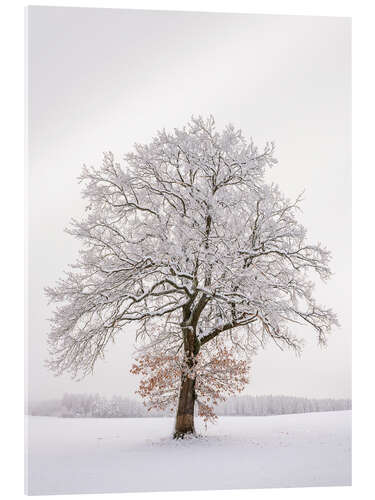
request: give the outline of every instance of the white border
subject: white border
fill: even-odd
[[[375,330],[372,317],[375,280],[372,266],[374,243],[374,212],[373,203],[375,187],[373,180],[374,162],[372,155],[375,86],[373,65],[375,19],[371,1],[289,0],[246,0],[216,1],[202,0],[180,0],[176,2],[164,0],[121,0],[123,1],[35,2],[39,5],[51,5],[148,9],[310,15],[353,16],[353,88],[354,92],[353,115],[353,156],[354,256],[353,261],[354,277],[354,327],[353,332],[354,360],[354,486],[350,488],[320,488],[264,490],[254,490],[137,494],[126,494],[125,499],[193,498],[209,500],[215,498],[246,498],[309,499],[317,495],[321,498],[370,498],[374,496],[373,465],[374,435],[373,425],[374,413],[373,393],[374,375],[374,342]],[[23,347],[22,336],[23,314],[22,309],[24,284],[23,277],[23,224],[24,214],[23,193],[23,156],[24,20],[24,1],[2,2],[1,11],[1,93],[1,204],[1,264],[2,317],[0,331],[2,335],[1,378],[3,382],[2,403],[1,447],[4,457],[0,485],[2,498],[15,499],[23,497]],[[82,499],[77,494],[56,498]],[[97,499],[97,495],[84,495],[86,500]],[[103,495],[99,498],[116,498],[116,495]]]

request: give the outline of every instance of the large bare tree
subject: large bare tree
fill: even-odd
[[[312,295],[312,271],[325,281],[330,275],[329,252],[320,245],[306,242],[306,230],[296,219],[300,198],[293,202],[284,198],[276,185],[265,183],[265,168],[275,165],[273,144],[266,144],[261,152],[230,124],[220,134],[215,128],[214,119],[193,118],[184,128],[169,133],[162,129],[149,145],[136,144],[133,152],[126,155],[122,164],[116,162],[112,153],[106,153],[100,168],[84,168],[80,179],[84,185],[83,195],[88,201],[87,212],[83,220],[73,220],[68,232],[83,242],[78,260],[54,288],[47,288],[48,298],[57,303],[49,336],[51,356],[49,366],[56,372],[70,371],[74,374],[91,372],[97,359],[104,355],[107,344],[133,324],[137,325],[137,339],[153,348],[159,344],[165,353],[183,352],[185,367],[182,371],[175,428],[176,438],[194,432],[195,377],[194,369],[200,348],[218,337],[246,352],[253,352],[255,342],[262,344],[270,337],[278,344],[299,350],[301,344],[289,329],[296,323],[303,323],[314,329],[321,344],[337,319],[331,310],[316,304]]]

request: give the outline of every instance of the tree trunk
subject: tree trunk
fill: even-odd
[[[179,439],[183,438],[187,435],[195,435],[194,420],[194,406],[196,397],[195,392],[195,379],[189,377],[183,374],[181,381],[180,393],[179,398],[175,426],[174,438]]]
[[[184,356],[186,365],[181,376],[181,384],[175,426],[174,438],[177,439],[183,438],[187,435],[195,435],[194,422],[194,409],[196,397],[195,388],[195,381],[196,377],[195,373],[196,357],[200,348],[200,344],[196,336],[196,323],[189,322],[187,325],[186,322],[190,317],[190,311],[187,307],[184,311],[184,321],[182,327],[184,342]]]

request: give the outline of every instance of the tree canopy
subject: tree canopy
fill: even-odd
[[[293,335],[291,325],[298,323],[306,324],[316,332],[319,342],[324,343],[328,332],[337,321],[335,314],[328,308],[317,304],[313,297],[313,272],[323,281],[330,277],[329,261],[330,253],[321,245],[308,243],[306,229],[297,220],[301,197],[292,202],[284,197],[277,186],[265,182],[265,171],[276,164],[273,144],[268,142],[261,151],[230,124],[218,133],[213,118],[193,118],[185,127],[169,132],[161,129],[149,145],[138,144],[118,163],[111,152],[107,152],[100,167],[84,167],[80,179],[87,204],[86,215],[80,220],[73,220],[67,231],[83,243],[78,260],[55,286],[46,289],[47,295],[56,306],[51,322],[49,341],[51,355],[49,366],[58,373],[65,371],[87,373],[93,369],[96,360],[104,354],[107,344],[131,324],[136,324],[138,339],[149,345],[162,345],[164,352],[174,354],[186,344],[187,332],[192,331],[195,352],[218,335],[245,352],[251,352],[268,338],[298,350],[301,342]]]

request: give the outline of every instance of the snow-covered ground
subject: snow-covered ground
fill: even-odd
[[[351,485],[351,411],[332,412],[259,417],[221,417],[216,425],[210,425],[206,432],[201,422],[196,426],[206,437],[176,442],[170,438],[174,419],[164,418],[114,419],[70,419],[47,417],[27,417],[27,431],[29,444],[27,466],[27,493],[32,494],[51,494],[141,491],[258,488]]]

